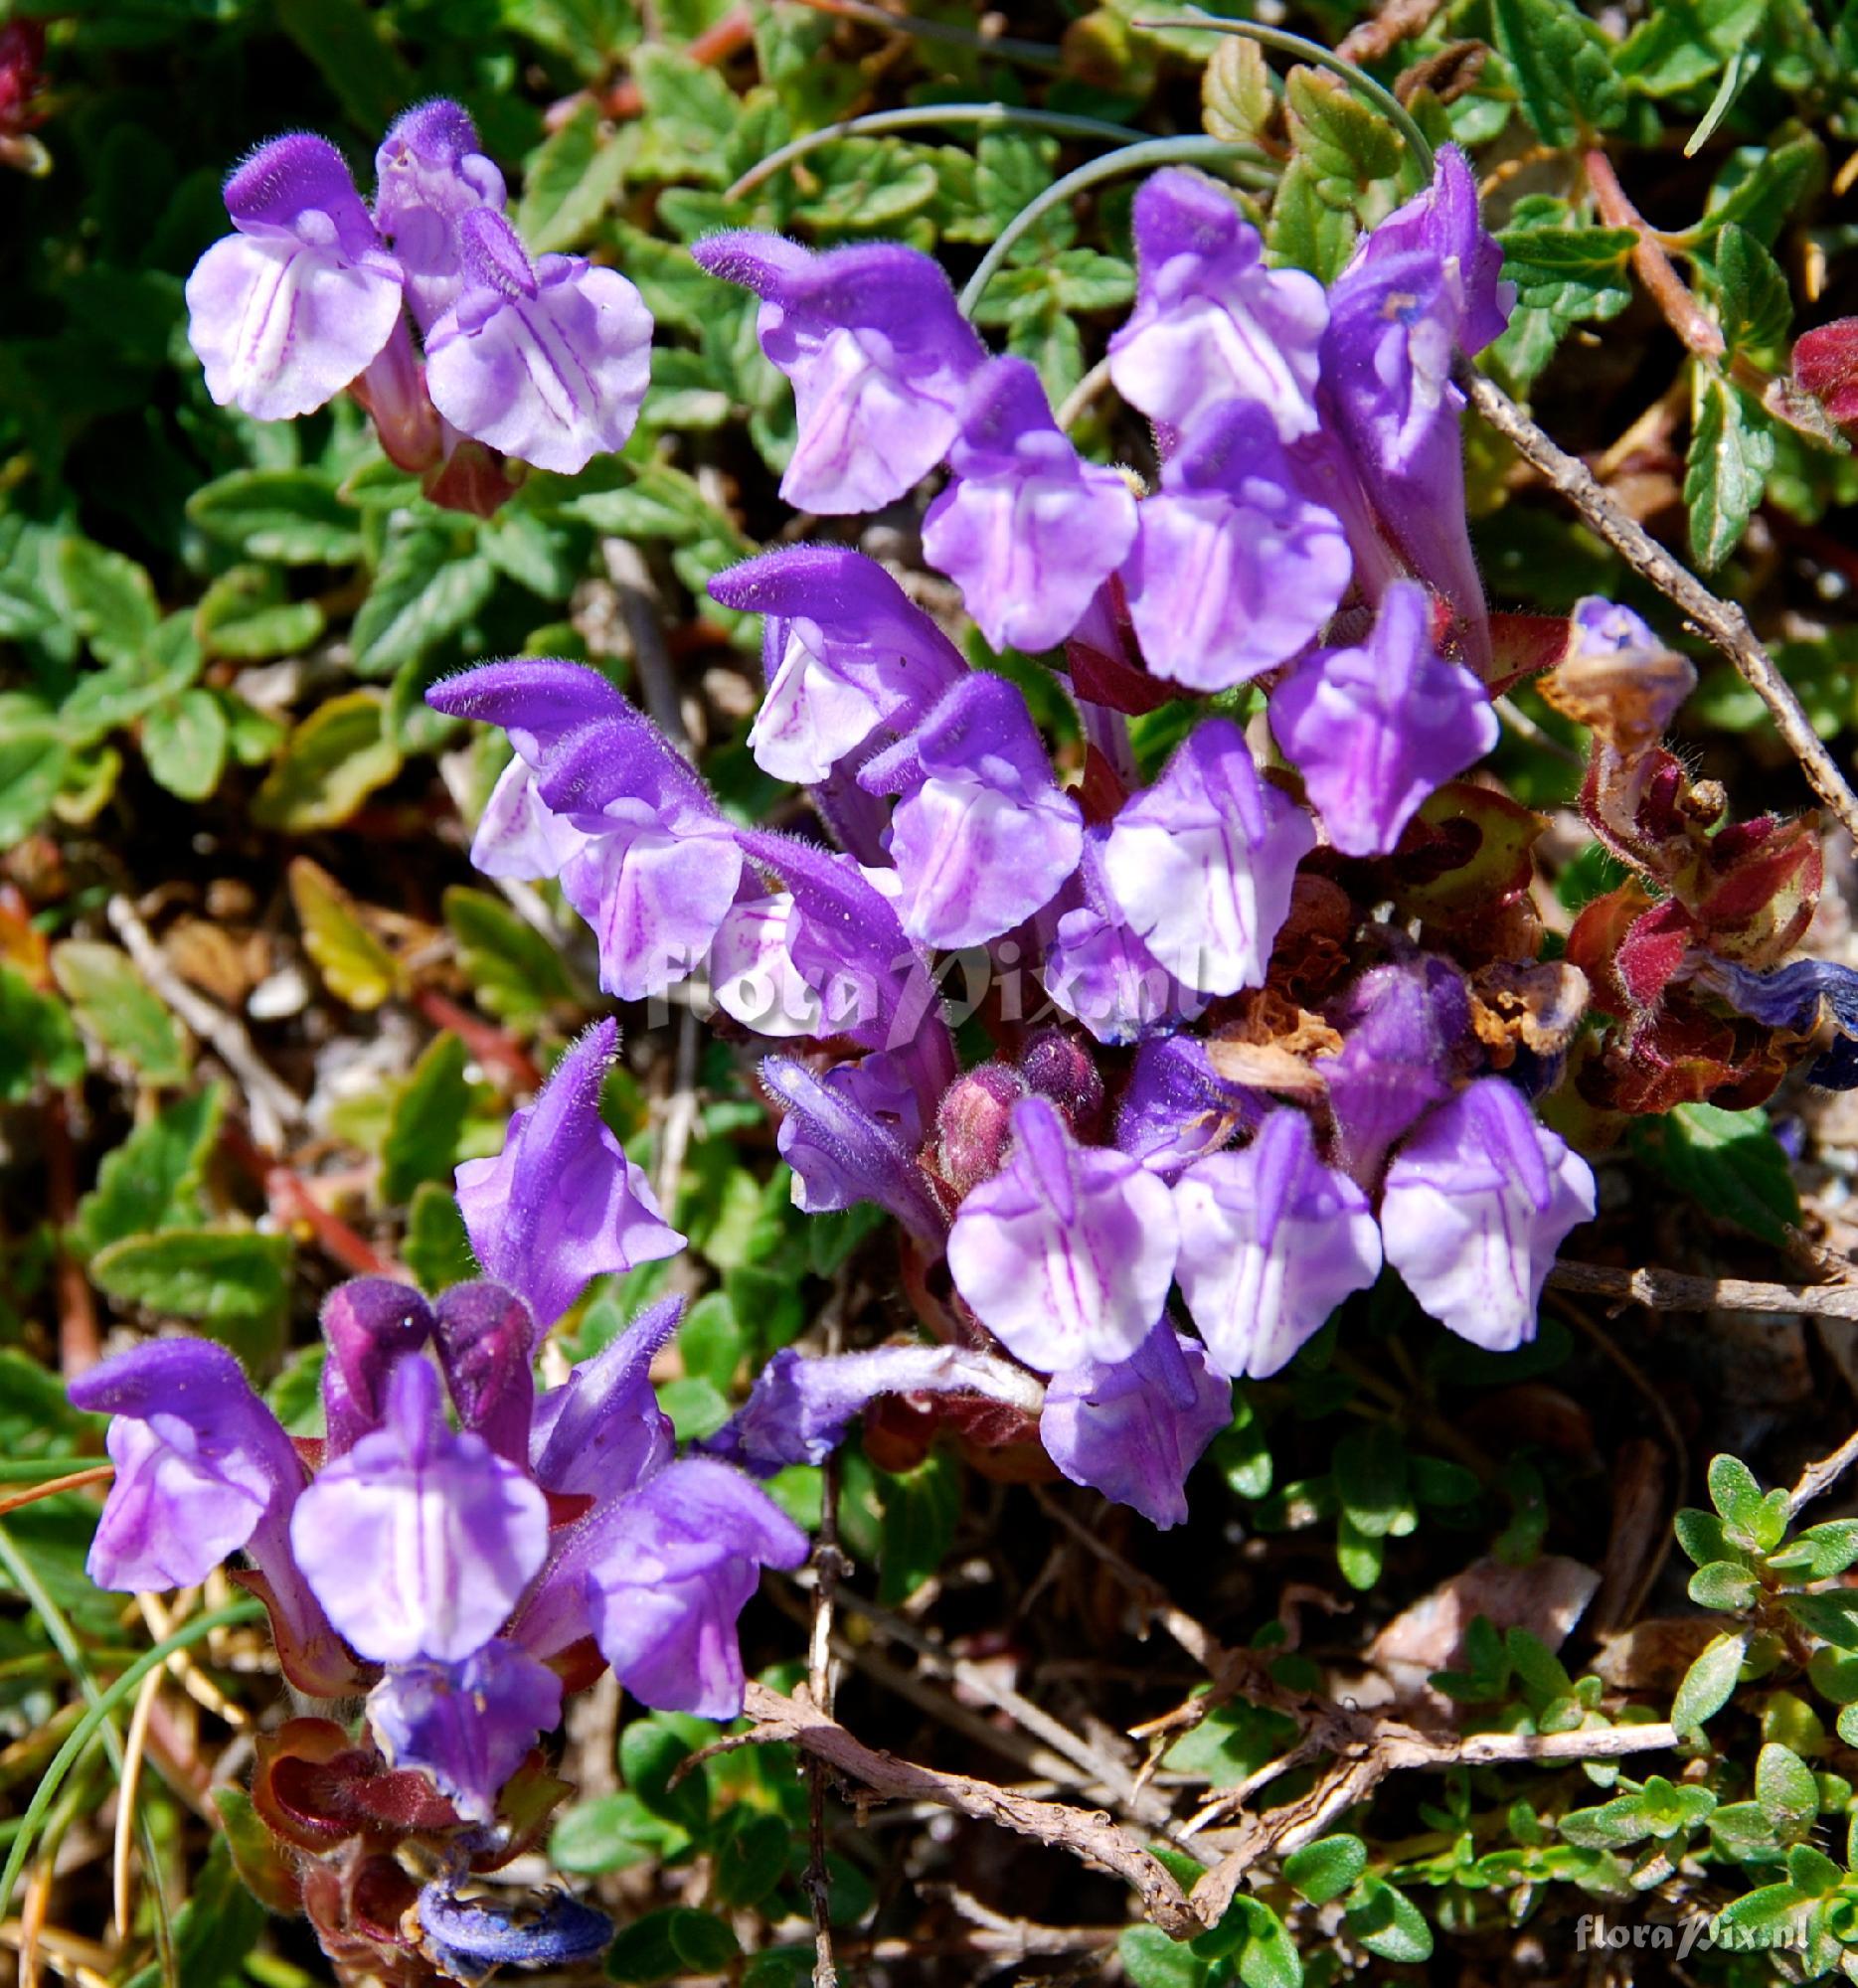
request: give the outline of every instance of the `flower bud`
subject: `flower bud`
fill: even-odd
[[[1013,1104],[1026,1093],[1027,1084],[1018,1073],[1000,1064],[987,1064],[957,1078],[943,1095],[936,1113],[935,1167],[943,1180],[963,1199],[974,1186],[998,1172],[1010,1137],[1010,1115]]]
[[[1075,1135],[1087,1141],[1095,1136],[1103,1106],[1103,1083],[1092,1058],[1082,1045],[1058,1029],[1047,1029],[1030,1038],[1018,1067],[1027,1088],[1052,1100],[1065,1115]]]

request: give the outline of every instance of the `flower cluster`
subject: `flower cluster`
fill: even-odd
[[[491,875],[555,879],[597,934],[603,987],[638,1000],[707,965],[716,1002],[737,1025],[799,1050],[762,1063],[802,1207],[885,1206],[926,1260],[945,1255],[952,1299],[918,1299],[941,1347],[773,1364],[718,1446],[757,1469],[820,1455],[879,1393],[990,1398],[1005,1431],[1036,1434],[1057,1468],[1170,1525],[1185,1516],[1184,1474],[1229,1416],[1231,1378],[1272,1374],[1386,1263],[1448,1328],[1493,1349],[1525,1340],[1556,1247],[1595,1208],[1592,1172],[1529,1108],[1580,1021],[1579,975],[1538,963],[1521,809],[1457,778],[1495,743],[1493,631],[1466,540],[1454,357],[1494,338],[1508,308],[1463,156],[1445,148],[1433,186],[1368,236],[1334,286],[1270,266],[1228,193],[1186,171],[1159,172],[1135,198],[1138,301],[1109,348],[1113,384],[1154,424],[1155,484],[1080,457],[1025,361],[987,356],[930,258],[888,245],[813,253],[773,237],[726,234],[696,246],[701,264],[758,292],[762,348],[794,384],[799,431],[782,492],[822,515],[887,505],[945,463],[922,539],[990,642],[1049,652],[1088,742],[1080,780],[1064,781],[1017,686],[973,668],[889,573],[855,550],[813,545],[764,553],[712,582],[720,602],[763,615],[766,694],[749,742],[764,771],[805,785],[837,848],[732,823],[674,749],[594,671],[536,659],[484,665],[433,689],[438,710],[503,726],[516,751],[477,829],[473,860]],[[1199,714],[1154,777],[1142,778],[1129,716],[1260,680],[1282,767],[1263,766],[1229,704]],[[994,1058],[962,1072],[938,991],[951,954],[989,976]]]
[[[521,1928],[456,1895],[460,1882],[517,1854],[561,1792],[532,1749],[559,1722],[564,1693],[590,1684],[606,1665],[642,1704],[726,1720],[740,1712],[745,1684],[735,1624],[764,1566],[798,1567],[807,1538],[747,1475],[710,1456],[679,1456],[646,1370],[677,1324],[682,1300],[658,1303],[557,1388],[538,1396],[533,1369],[542,1335],[593,1274],[661,1257],[682,1244],[597,1113],[597,1087],[615,1036],[608,1021],[569,1052],[534,1106],[513,1121],[503,1155],[459,1169],[459,1201],[480,1261],[500,1279],[454,1285],[430,1304],[408,1284],[366,1277],[337,1286],[324,1305],[323,1438],[292,1442],[225,1348],[195,1340],[159,1339],[104,1362],[72,1385],[77,1406],[112,1415],[107,1441],[117,1471],[87,1565],[99,1587],[130,1591],[194,1584],[235,1552],[251,1562],[234,1576],[265,1600],[286,1677],[317,1699],[364,1692],[371,1750],[325,1721],[297,1721],[269,1745],[259,1779],[259,1810],[301,1864],[290,1879],[330,1952],[382,1948],[396,1979],[422,1980],[407,1948],[462,1979],[503,1958],[558,1962],[600,1949],[610,1931],[600,1916],[562,1899]],[[389,1827],[424,1840],[440,1874],[417,1891],[379,1839]]]
[[[307,414],[349,388],[373,415],[385,450],[398,466],[421,474],[433,501],[488,514],[512,486],[501,457],[573,473],[597,453],[620,449],[632,429],[648,381],[652,320],[633,284],[614,270],[556,253],[533,260],[506,216],[505,184],[461,107],[442,98],[406,111],[380,144],[373,207],[364,203],[340,154],[325,139],[298,132],[265,143],[228,178],[224,198],[236,232],[208,249],[186,283],[190,338],[214,400],[265,420]]]

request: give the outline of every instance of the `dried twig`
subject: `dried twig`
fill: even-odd
[[[194,1034],[206,1041],[240,1082],[253,1136],[260,1146],[276,1150],[282,1143],[284,1127],[303,1121],[304,1104],[261,1060],[243,1024],[181,980],[125,896],[115,895],[107,903],[106,915],[144,981]]]
[[[1548,1283],[1557,1288],[1644,1306],[1655,1311],[1690,1312],[1717,1310],[1779,1315],[1802,1314],[1858,1320],[1858,1285],[1800,1286],[1727,1278],[1704,1277],[1658,1267],[1622,1268],[1562,1260],[1549,1271]]]
[[[1386,0],[1369,20],[1359,23],[1337,44],[1336,54],[1351,62],[1362,65],[1382,59],[1402,42],[1420,34],[1439,9],[1443,0]]]
[[[1189,1938],[1205,1928],[1180,1886],[1163,1865],[1130,1834],[1104,1816],[1057,1803],[1032,1799],[972,1777],[930,1769],[867,1747],[802,1696],[786,1697],[755,1681],[747,1686],[746,1709],[757,1724],[749,1740],[789,1741],[883,1799],[922,1800],[1000,1825],[1059,1848],[1118,1876],[1135,1888],[1148,1917],[1173,1937]]]
[[[1789,1516],[1795,1515],[1808,1503],[1825,1493],[1858,1459],[1858,1433],[1854,1433],[1832,1453],[1808,1466],[1790,1493],[1788,1500]]]
[[[838,1458],[835,1452],[823,1464],[821,1522],[812,1560],[814,1577],[808,1655],[808,1694],[828,1718],[834,1703],[833,1617],[838,1578],[844,1567],[837,1537]],[[823,1763],[815,1759],[808,1768],[809,1846],[804,1883],[814,1920],[814,1988],[836,1988],[838,1977],[832,1940],[825,1819],[826,1779]]]
[[[1640,574],[1683,610],[1700,631],[1728,657],[1770,711],[1776,728],[1816,793],[1858,842],[1858,799],[1764,645],[1760,642],[1741,606],[1716,597],[1603,489],[1583,462],[1563,450],[1491,380],[1461,359],[1453,375],[1481,415]]]
[[[77,1211],[76,1162],[71,1130],[71,1099],[66,1092],[55,1092],[47,1098],[42,1119],[48,1202],[56,1250],[54,1284],[57,1300],[60,1373],[70,1382],[98,1361],[102,1350],[95,1301],[84,1266],[64,1240]]]

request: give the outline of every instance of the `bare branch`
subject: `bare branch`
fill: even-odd
[[[1175,1938],[1190,1938],[1205,1928],[1180,1886],[1162,1864],[1130,1834],[1103,1815],[1020,1795],[973,1777],[930,1769],[869,1748],[802,1696],[788,1698],[753,1681],[747,1687],[746,1710],[757,1723],[751,1740],[787,1740],[884,1799],[926,1800],[1055,1846],[1119,1877],[1136,1889],[1148,1918]]]
[[[1779,1315],[1802,1314],[1858,1320],[1858,1285],[1798,1286],[1731,1278],[1709,1278],[1657,1267],[1625,1268],[1564,1261],[1551,1268],[1547,1281],[1553,1287],[1627,1303],[1638,1303],[1651,1310],[1681,1312],[1718,1310]]]
[[[1804,1506],[1824,1493],[1858,1460],[1858,1433],[1854,1433],[1832,1453],[1808,1466],[1788,1496],[1788,1516],[1796,1515]]]

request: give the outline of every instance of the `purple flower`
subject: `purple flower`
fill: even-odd
[[[1342,524],[1332,513],[1302,496],[1264,408],[1237,402],[1215,411],[1164,468],[1160,490],[1140,505],[1135,547],[1124,572],[1130,614],[1150,670],[1201,691],[1228,689],[1291,658],[1321,630],[1348,587],[1353,563]]]
[[[843,1441],[852,1420],[875,1399],[889,1395],[935,1394],[974,1395],[1037,1414],[1045,1393],[1034,1377],[986,1353],[954,1346],[889,1346],[866,1352],[808,1359],[789,1347],[775,1353],[758,1377],[748,1403],[704,1447],[764,1474],[792,1464],[820,1464]]]
[[[1265,1095],[1218,1076],[1204,1042],[1184,1034],[1153,1039],[1141,1045],[1118,1106],[1113,1143],[1152,1172],[1165,1177],[1230,1143],[1235,1135],[1256,1125],[1267,1107]]]
[[[592,1027],[567,1052],[534,1103],[514,1113],[499,1157],[465,1162],[456,1171],[458,1201],[474,1250],[487,1272],[517,1292],[545,1328],[570,1307],[590,1277],[675,1254],[685,1240],[664,1222],[648,1182],[598,1115],[599,1087],[617,1043],[617,1026],[610,1018]]]
[[[1438,657],[1433,648],[1430,597],[1416,581],[1397,581],[1384,593],[1372,634],[1361,647],[1320,650],[1297,667],[1273,692],[1269,705],[1270,727],[1281,748],[1302,774],[1334,846],[1352,857],[1392,853],[1408,823],[1431,792],[1481,758],[1496,743],[1499,725],[1487,693],[1471,671]]]
[[[655,996],[702,961],[736,896],[742,862],[733,832],[701,779],[645,718],[591,668],[547,659],[523,659],[484,665],[431,687],[426,701],[440,712],[501,725],[521,757],[500,781],[473,845],[473,860],[490,875],[560,876],[566,898],[592,927],[599,945],[602,987],[626,1001]]]
[[[1448,599],[1457,617],[1468,664],[1481,675],[1490,662],[1487,614],[1466,529],[1459,418],[1464,399],[1449,377],[1455,350],[1474,352],[1501,330],[1509,305],[1495,279],[1501,251],[1478,224],[1475,189],[1462,153],[1448,145],[1437,153],[1435,185],[1367,235],[1330,292],[1330,324],[1322,345],[1323,394],[1383,530],[1416,573]]]
[[[1265,1378],[1279,1371],[1348,1294],[1371,1286],[1380,1271],[1383,1244],[1364,1194],[1348,1177],[1321,1165],[1305,1115],[1281,1106],[1267,1115],[1251,1144],[1241,1151],[1217,1153],[1192,1165],[1173,1188],[1181,1235],[1178,1274],[1187,1305],[1219,1371]]]
[[[90,1368],[69,1387],[74,1407],[113,1417],[105,1440],[117,1473],[85,1567],[97,1586],[122,1592],[196,1585],[229,1555],[251,1544],[277,1543],[305,1479],[303,1465],[273,1414],[254,1394],[233,1354],[216,1343],[166,1338],[136,1348]]]
[[[1060,1112],[1045,1098],[1030,1095],[1013,1107],[1013,1153],[1004,1169],[968,1194],[958,1211],[948,1241],[948,1261],[955,1287],[977,1317],[1019,1360],[1050,1374],[1085,1362],[1124,1360],[1140,1346],[1160,1316],[1171,1284],[1178,1238],[1172,1203],[1165,1185],[1121,1152],[1077,1144]]]
[[[547,1500],[524,1471],[493,1453],[478,1435],[448,1431],[441,1416],[438,1376],[422,1358],[401,1360],[390,1379],[384,1424],[322,1470],[297,1499],[291,1525],[292,1554],[337,1628],[360,1654],[379,1662],[461,1661],[478,1651],[498,1630],[548,1556]]]
[[[1395,1154],[1387,1175],[1380,1216],[1386,1257],[1427,1311],[1453,1332],[1491,1351],[1510,1351],[1534,1336],[1540,1288],[1566,1234],[1595,1215],[1595,1183],[1590,1167],[1555,1134],[1536,1123],[1520,1093],[1499,1077],[1476,1080],[1426,1118]]]
[[[1355,1180],[1368,1188],[1376,1184],[1389,1147],[1432,1106],[1450,1094],[1460,1047],[1470,1028],[1469,1000],[1462,975],[1446,960],[1429,956],[1368,970],[1328,1018],[1345,1035],[1341,1052],[1318,1061],[1336,1130],[1337,1158]]]
[[[1858,971],[1835,962],[1803,959],[1767,971],[1748,968],[1732,961],[1710,957],[1697,978],[1739,1012],[1772,1027],[1809,1034],[1817,1028],[1823,1009],[1837,1033],[1830,1046],[1807,1072],[1807,1081],[1830,1090],[1858,1088]]]
[[[1204,998],[1186,988],[1160,964],[1113,905],[1102,879],[1102,856],[1107,829],[1086,828],[1081,864],[1068,894],[1084,899],[1059,913],[1044,947],[1039,970],[1042,984],[1056,1006],[1082,1023],[1098,1042],[1113,1046],[1134,1042],[1151,1031],[1196,1019],[1206,1005]]]
[[[861,245],[815,253],[773,235],[743,232],[719,235],[697,244],[691,251],[701,266],[760,295],[759,331],[763,353],[793,383],[799,434],[779,492],[794,508],[825,515],[876,511],[906,493],[943,457],[958,428],[963,386],[987,353],[957,308],[947,277],[933,259],[914,249],[887,244]]]
[[[1131,317],[1109,342],[1111,377],[1121,397],[1169,430],[1187,431],[1222,404],[1236,400],[1258,404],[1267,413],[1280,440],[1291,441],[1319,425],[1313,398],[1318,375],[1318,349],[1328,314],[1322,285],[1303,271],[1267,269],[1258,231],[1240,215],[1229,192],[1191,171],[1167,168],[1148,179],[1136,196],[1133,213],[1140,287]]]
[[[900,909],[904,931],[930,946],[960,948],[999,936],[1040,910],[1078,866],[1084,844],[1078,803],[1057,787],[1047,752],[1016,686],[992,674],[973,674],[955,684],[914,733],[864,765],[858,778],[867,791],[905,795],[892,817],[889,852],[904,886]]]
[[[497,1796],[542,1734],[553,1729],[561,1718],[562,1680],[553,1670],[502,1639],[493,1639],[455,1665],[416,1662],[393,1667],[368,1696],[367,1712],[370,1728],[390,1764],[423,1768],[466,1820],[488,1822],[495,1813]]]
[[[567,1382],[538,1401],[529,1437],[530,1464],[537,1481],[550,1493],[611,1498],[629,1491],[664,1467],[674,1455],[673,1426],[659,1406],[648,1376],[651,1362],[675,1332],[683,1311],[683,1298],[674,1296],[651,1306],[595,1356],[575,1366]]]
[[[1274,938],[1288,911],[1296,865],[1316,843],[1309,817],[1275,786],[1261,782],[1240,730],[1226,719],[1202,723],[1173,754],[1157,784],[1130,797],[1115,817],[1103,854],[1103,883],[1117,911],[1163,967],[1189,987],[1217,995],[1264,983]]]
[[[820,1033],[845,1037],[867,1049],[886,1052],[915,1093],[915,1116],[926,1118],[956,1072],[955,1055],[934,983],[901,925],[895,901],[903,889],[895,871],[871,869],[800,839],[770,831],[745,830],[738,835],[743,854],[786,883],[794,909],[784,923],[782,981],[789,970],[818,997]]]
[[[428,392],[441,414],[462,432],[503,452],[546,469],[573,475],[596,453],[619,451],[631,432],[649,380],[652,319],[634,286],[618,272],[573,256],[545,255],[533,267],[514,229],[492,208],[469,207],[457,222],[462,278],[455,300],[431,326],[425,341]]]
[[[225,198],[237,233],[212,245],[186,281],[190,342],[202,363],[211,398],[261,419],[287,418],[319,409],[355,379],[382,350],[401,318],[402,270],[379,239],[343,160],[327,141],[300,132],[273,140],[258,149],[226,183]]]
[[[745,1680],[736,1631],[737,1617],[758,1585],[760,1566],[792,1570],[808,1557],[807,1537],[742,1474],[718,1462],[693,1457],[672,1464],[617,1506],[593,1579],[591,1623],[601,1651],[623,1684],[646,1705],[719,1719],[733,1718],[741,1712]]]
[[[407,303],[422,333],[454,302],[464,276],[459,225],[466,214],[480,207],[500,216],[507,200],[503,177],[493,162],[479,151],[475,127],[461,105],[447,99],[435,99],[407,110],[390,129],[376,154],[375,227],[390,245],[404,274]]]
[[[1064,640],[1080,622],[1099,586],[1121,563],[1136,534],[1136,503],[1126,480],[1118,471],[1085,463],[1055,421],[1036,371],[1024,358],[1004,357],[987,362],[969,381],[959,429],[949,450],[950,482],[929,508],[922,531],[925,556],[959,584],[967,611],[995,649],[1043,650]]]
[[[757,763],[773,777],[804,784],[820,781],[884,727],[895,733],[916,724],[967,670],[957,650],[880,565],[848,548],[803,546],[773,550],[716,576],[708,590],[723,606],[763,615],[763,666],[768,688],[748,739]]]
[[[1231,1383],[1213,1370],[1204,1348],[1163,1319],[1128,1357],[1107,1363],[1093,1359],[1055,1374],[1046,1393],[1039,1433],[1049,1455],[1068,1478],[1135,1509],[1161,1530],[1171,1528],[1188,1518],[1185,1479],[1202,1452],[1232,1418]]]
[[[915,1158],[914,1144],[856,1097],[857,1066],[841,1066],[819,1078],[797,1062],[771,1056],[761,1064],[761,1077],[769,1091],[786,1107],[777,1136],[777,1149],[794,1174],[794,1201],[807,1213],[830,1212],[867,1200],[887,1209],[914,1235],[932,1245],[940,1243],[947,1222]]]

